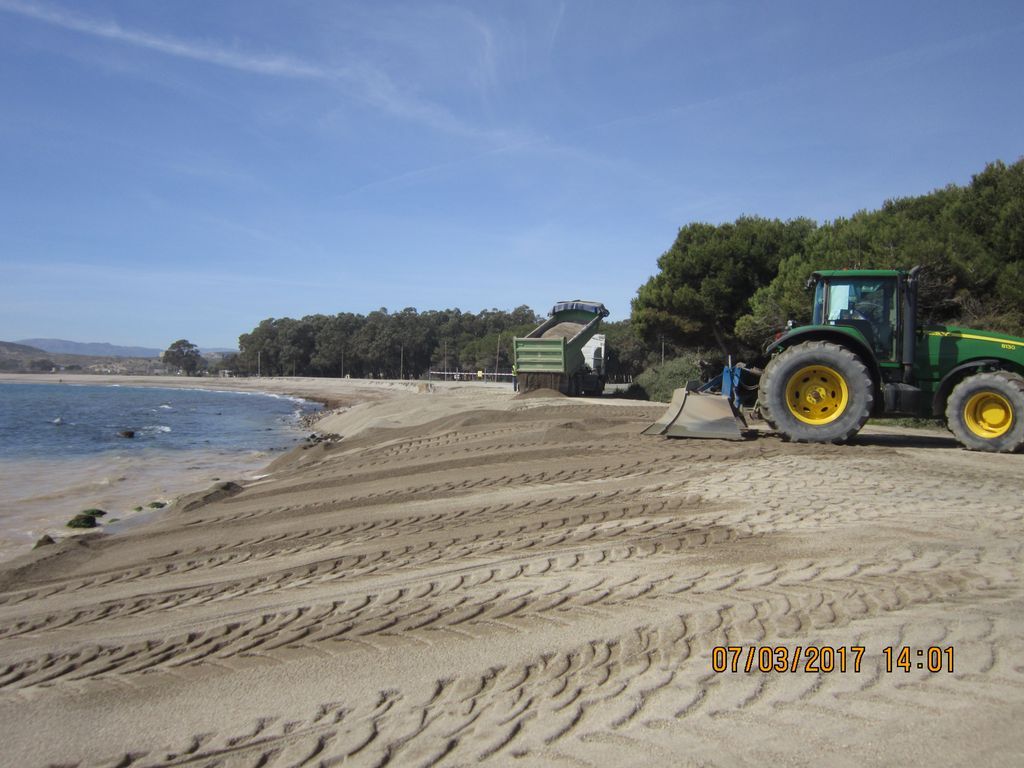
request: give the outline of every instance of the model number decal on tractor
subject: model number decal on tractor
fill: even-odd
[[[1017,350],[1017,345],[1004,342],[999,339],[981,335],[950,331],[929,331],[928,335],[935,337],[982,341],[994,343],[1000,343],[1001,348],[1006,350],[1013,351]]]

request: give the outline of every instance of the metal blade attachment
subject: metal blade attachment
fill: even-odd
[[[643,431],[643,434],[671,437],[711,438],[735,440],[745,439],[741,430],[747,426],[741,415],[737,413],[727,398],[719,394],[706,394],[690,392],[685,389],[676,389],[673,394],[672,402],[659,420]]]

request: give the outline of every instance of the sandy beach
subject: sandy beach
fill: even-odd
[[[217,483],[178,499],[149,522],[114,535],[88,534],[33,551],[0,567],[0,764],[14,766],[395,766],[450,765],[592,766],[1021,765],[1024,757],[1024,584],[1022,574],[1024,456],[966,453],[944,432],[868,427],[851,446],[794,446],[768,434],[751,441],[673,440],[639,435],[664,410],[659,404],[512,394],[510,387],[297,379],[204,381],[209,386],[287,393],[327,401],[334,409],[314,429],[341,437],[301,447],[274,460],[255,480]]]

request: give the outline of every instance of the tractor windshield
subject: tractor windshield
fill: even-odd
[[[841,325],[856,328],[865,338],[880,360],[894,360],[897,320],[896,280],[880,278],[853,278],[847,279],[831,277],[819,282],[816,286],[813,323],[819,324]]]

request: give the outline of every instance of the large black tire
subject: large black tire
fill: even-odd
[[[759,384],[759,408],[766,421],[787,440],[798,442],[837,443],[846,441],[860,430],[870,415],[874,400],[873,385],[867,369],[861,360],[848,349],[829,342],[813,341],[790,347],[771,360],[766,367]]]
[[[1024,444],[1024,379],[1020,375],[1006,372],[987,372],[973,375],[963,380],[954,388],[947,401],[946,414],[948,428],[965,448],[978,451],[1008,453],[1019,451]]]

